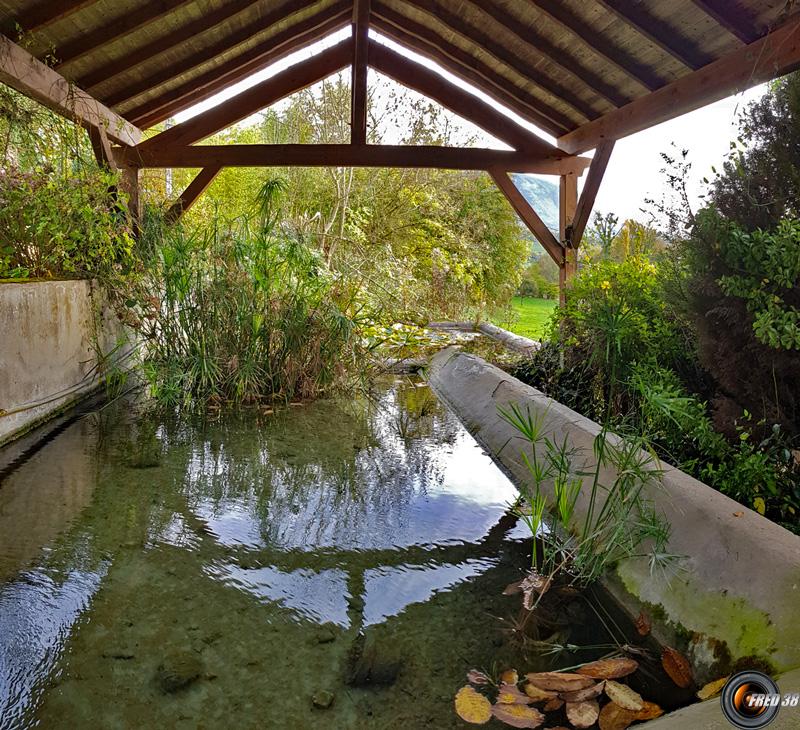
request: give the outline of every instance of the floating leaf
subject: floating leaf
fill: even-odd
[[[642,710],[636,713],[635,719],[638,721],[644,721],[657,718],[664,714],[664,710],[658,705],[652,702],[644,701],[644,706]]]
[[[567,673],[553,672],[541,672],[539,673],[530,673],[526,675],[527,680],[532,684],[541,689],[562,692],[576,691],[595,684],[593,679],[584,675]]]
[[[500,686],[498,695],[497,702],[501,704],[530,704],[532,701],[528,695],[521,692],[515,684],[509,684],[505,683]]]
[[[684,689],[690,687],[693,682],[693,675],[691,666],[686,658],[676,650],[670,647],[664,647],[662,653],[662,665],[665,671],[676,685]]]
[[[567,718],[575,728],[589,728],[597,721],[599,714],[599,705],[597,701],[590,701],[573,703],[569,702],[566,703],[566,712]]]
[[[503,672],[500,676],[500,682],[504,684],[511,684],[516,685],[519,681],[519,677],[517,671],[514,669],[510,669]]]
[[[498,719],[510,726],[516,728],[537,728],[544,722],[545,718],[543,714],[534,708],[518,704],[513,705],[505,704],[495,704],[491,710],[492,714]]]
[[[526,694],[530,697],[533,702],[545,702],[558,698],[558,694],[555,692],[541,689],[535,685],[528,683],[523,686],[523,688]]]
[[[485,724],[492,718],[492,706],[488,699],[481,695],[472,686],[465,686],[460,689],[456,695],[455,700],[455,709],[460,718],[469,723],[476,724]]]
[[[734,517],[739,518],[743,516],[745,512],[741,511],[737,511],[737,512],[732,513]]]
[[[471,669],[467,674],[467,680],[471,683],[475,685],[486,685],[491,684],[490,678],[484,673],[476,669]]]
[[[635,622],[636,629],[640,636],[646,636],[650,634],[652,626],[651,618],[643,611],[641,611]]]
[[[605,681],[605,691],[607,695],[614,703],[627,710],[635,712],[641,711],[644,707],[644,702],[641,696],[629,687],[612,680]]]
[[[729,679],[727,676],[708,683],[695,694],[699,699],[704,701],[713,697],[720,693]]]
[[[563,699],[559,698],[555,698],[550,700],[544,705],[543,710],[546,712],[553,712],[559,710],[563,707],[565,703]]]
[[[626,730],[633,722],[637,720],[637,713],[627,710],[612,702],[604,706],[599,716],[599,724],[600,730]]]
[[[604,682],[600,682],[594,685],[577,691],[561,693],[560,697],[565,701],[570,702],[582,702],[593,699],[600,695],[604,687]]]
[[[521,580],[510,583],[503,591],[502,594],[505,595],[515,595],[522,592],[522,588],[521,586],[522,580]]]
[[[598,679],[616,679],[630,675],[638,669],[638,662],[629,658],[621,657],[596,661],[585,665],[576,671],[577,673]]]

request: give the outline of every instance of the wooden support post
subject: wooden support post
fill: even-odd
[[[573,174],[560,176],[559,212],[559,229],[561,244],[564,248],[565,256],[559,270],[559,300],[562,307],[566,301],[566,286],[577,271],[577,264],[578,242],[573,240],[572,233],[572,228],[577,206],[577,176]]]
[[[110,170],[116,170],[118,167],[114,157],[110,141],[103,126],[97,127],[89,127],[87,131],[89,135],[91,144],[97,161],[100,166],[108,168]]]
[[[355,0],[353,6],[353,59],[351,81],[351,144],[366,145],[367,123],[367,88],[368,68],[370,0]]]
[[[140,228],[141,216],[141,206],[139,176],[139,168],[135,167],[126,167],[122,169],[120,181],[120,186],[122,190],[127,196],[127,207],[131,228],[134,236],[138,236]]]
[[[182,214],[189,210],[199,197],[210,185],[222,169],[222,166],[210,166],[202,169],[187,187],[178,199],[169,210],[166,216],[167,222],[174,223],[178,221]]]

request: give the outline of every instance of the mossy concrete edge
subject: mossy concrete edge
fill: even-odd
[[[678,572],[669,578],[652,574],[645,559],[624,561],[606,583],[608,588],[634,615],[642,606],[657,613],[654,631],[664,640],[679,641],[694,665],[700,682],[745,657],[759,657],[780,673],[800,666],[800,538],[677,469],[663,465],[662,486],[649,489],[650,498],[672,526],[670,551],[682,556]],[[602,427],[477,357],[449,347],[433,357],[427,373],[432,389],[452,408],[475,437],[519,487],[530,481],[521,454],[525,444],[511,426],[498,417],[498,408],[514,403],[544,415],[547,433],[559,440],[566,438],[577,449],[579,466],[593,468],[592,442]],[[585,513],[586,503],[582,498],[577,505],[577,518]],[[608,484],[612,475],[606,469],[603,481]]]

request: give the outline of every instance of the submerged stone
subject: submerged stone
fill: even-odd
[[[174,693],[190,685],[202,675],[204,668],[202,660],[194,651],[177,650],[167,655],[157,670],[156,680],[163,693]]]
[[[334,693],[327,690],[319,690],[312,695],[312,702],[313,706],[318,709],[328,709],[333,704],[335,697]]]

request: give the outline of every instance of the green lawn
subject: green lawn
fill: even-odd
[[[512,301],[512,308],[517,317],[511,322],[502,317],[496,319],[495,323],[517,334],[533,339],[538,339],[542,337],[545,325],[558,301],[525,297],[514,297]]]

